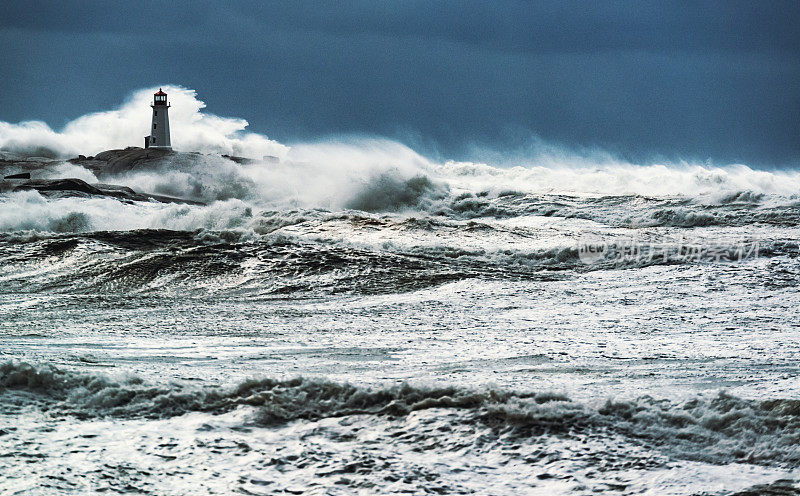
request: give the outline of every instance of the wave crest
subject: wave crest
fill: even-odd
[[[81,374],[49,366],[37,367],[24,363],[8,362],[0,365],[0,392],[27,393],[51,412],[85,417],[108,416],[162,418],[197,411],[220,414],[245,405],[256,409],[250,421],[267,427],[293,421],[359,415],[395,417],[430,408],[463,411],[462,422],[479,423],[512,438],[521,438],[539,435],[571,435],[577,432],[614,433],[636,443],[662,450],[674,457],[719,464],[735,462],[800,467],[800,401],[776,399],[758,402],[735,397],[722,392],[710,397],[699,397],[683,402],[659,400],[646,396],[626,401],[610,400],[598,408],[572,401],[568,397],[550,392],[524,393],[491,389],[469,389],[457,387],[416,387],[406,384],[400,386],[368,388],[328,381],[303,378],[285,380],[250,379],[232,388],[192,388],[179,384],[161,386],[146,384],[134,377],[121,382],[99,375]]]

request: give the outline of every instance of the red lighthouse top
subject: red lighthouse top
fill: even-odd
[[[157,105],[166,105],[167,103],[167,94],[163,92],[160,87],[158,92],[154,94],[154,104]]]

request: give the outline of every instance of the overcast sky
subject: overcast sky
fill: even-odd
[[[193,2],[31,1],[4,1],[0,24],[0,121],[43,120],[56,128],[85,113],[114,108],[134,89],[172,82],[196,90],[214,114],[247,118],[251,129],[285,142],[349,132],[388,136],[440,157],[467,158],[475,144],[500,150],[523,147],[535,137],[570,147],[602,147],[631,160],[680,159],[742,162],[760,166],[800,166],[800,1],[572,2],[363,0],[313,1]]]

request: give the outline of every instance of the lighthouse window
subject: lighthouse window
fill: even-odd
[[[153,126],[154,130],[157,126],[157,123],[154,123]]]
[[[154,116],[157,116],[157,111],[158,110],[154,111]]]

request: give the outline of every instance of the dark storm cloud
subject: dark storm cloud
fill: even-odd
[[[59,2],[14,2],[0,19],[0,61],[6,72],[0,87],[0,120],[42,119],[56,125],[87,112],[110,108],[132,89],[168,81],[196,89],[214,113],[246,117],[254,129],[286,141],[333,133],[376,132],[437,149],[446,156],[463,156],[475,141],[490,147],[524,146],[534,135],[571,146],[603,146],[635,160],[655,157],[741,161],[761,165],[797,163],[799,157],[800,63],[800,4],[793,2],[469,2],[431,1],[245,2],[138,3],[134,5],[95,1],[70,4]]]

